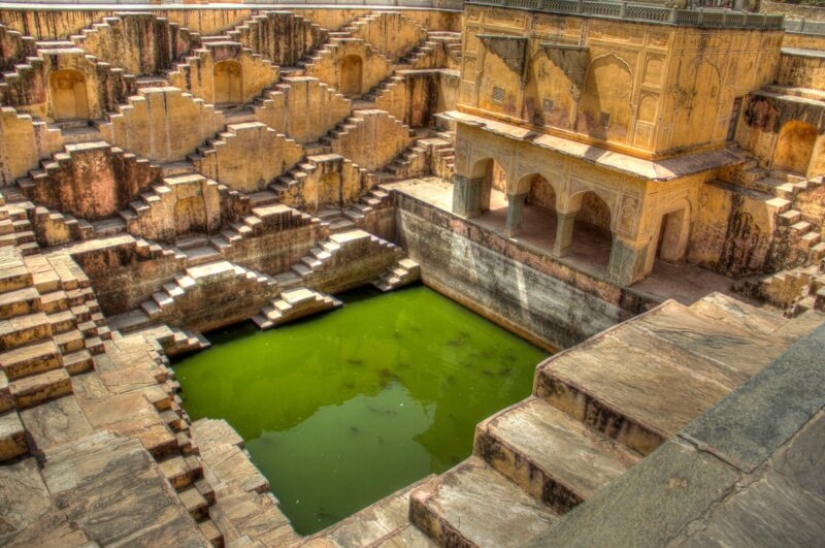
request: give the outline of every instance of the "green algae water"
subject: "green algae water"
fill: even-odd
[[[535,366],[546,353],[424,286],[382,295],[370,289],[344,295],[345,306],[337,311],[295,324],[260,333],[251,324],[210,335],[213,348],[175,364],[185,408],[193,420],[204,417],[225,418],[243,437],[253,461],[270,482],[272,489],[297,532],[311,535],[430,473],[442,473],[471,454],[475,424],[489,415],[529,395]]]

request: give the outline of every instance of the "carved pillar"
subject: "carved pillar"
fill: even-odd
[[[470,178],[459,175],[454,175],[454,184],[452,212],[464,218],[471,218],[479,216],[486,208],[489,208],[489,197],[486,205],[484,202],[484,177],[474,178]]]
[[[572,240],[575,221],[578,211],[563,213],[557,212],[557,222],[556,235],[554,245],[553,254],[558,257],[562,257],[566,255],[572,245]]]
[[[608,267],[608,276],[611,281],[620,285],[628,286],[642,279],[646,276],[645,267],[645,262],[647,251],[647,245],[639,246],[631,240],[618,236],[614,234],[610,260]]]
[[[519,234],[521,231],[523,223],[523,215],[527,194],[512,195],[508,195],[508,207],[505,232],[508,237],[513,237]]]

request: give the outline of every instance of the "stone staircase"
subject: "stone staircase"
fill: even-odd
[[[396,64],[404,66],[403,59],[425,43],[427,39],[427,31],[415,21],[404,16],[402,12],[383,11],[366,14],[355,19],[345,26],[339,29],[340,32],[345,32],[356,38],[363,39],[375,49],[381,52],[387,59]]]
[[[36,106],[35,100],[43,95],[31,92],[38,87],[43,86],[46,80],[44,76],[47,66],[60,67],[77,67],[89,64],[89,72],[98,74],[98,78],[106,79],[106,87],[111,92],[103,97],[101,106],[102,110],[114,110],[118,104],[125,102],[127,96],[136,90],[134,76],[125,74],[122,70],[100,61],[70,41],[64,40],[53,40],[51,41],[36,41],[36,55],[26,56],[25,60],[13,66],[13,70],[3,73],[0,82],[0,101],[4,105],[15,107],[19,110],[27,113]],[[45,114],[36,109],[33,115]],[[75,126],[69,125],[67,130]]]
[[[821,259],[819,265],[812,265],[785,270],[763,277],[758,277],[741,281],[734,284],[733,289],[741,294],[755,297],[784,311],[784,315],[790,318],[795,317],[809,310],[817,310],[825,313],[825,259]]]
[[[330,147],[333,152],[341,155],[368,170],[377,171],[383,168],[399,155],[406,148],[412,144],[416,136],[415,132],[387,112],[378,109],[353,110],[353,115],[338,125],[325,136],[320,139],[322,143]],[[363,146],[367,135],[382,135],[380,145],[367,150]]]
[[[0,249],[0,412],[11,412],[0,419],[5,426],[18,423],[11,411],[26,409],[72,393],[71,377],[92,370],[94,357],[103,352],[103,341],[110,338],[110,331],[99,309],[88,279],[74,262],[66,255],[55,254],[24,257],[15,246],[7,246]],[[20,445],[19,429],[2,429],[4,435],[0,437],[0,447],[10,447],[9,452],[0,451],[3,460],[28,452],[24,443]]]
[[[322,313],[342,306],[341,302],[333,297],[307,288],[297,288],[284,291],[268,305],[261,309],[260,313],[250,319],[262,330],[285,324],[308,316]]]
[[[329,235],[329,239],[312,248],[309,253],[291,268],[292,272],[300,278],[303,285],[328,293],[335,294],[363,285],[383,273],[400,258],[402,251],[393,244],[359,229]]]
[[[372,283],[376,288],[385,293],[414,283],[420,279],[420,265],[415,261],[409,258],[405,258],[399,260],[378,278]]]
[[[812,311],[791,321],[718,294],[712,294],[688,307],[669,301],[644,314],[608,330],[571,349],[555,355],[538,366],[533,395],[483,421],[477,428],[473,456],[411,494],[410,520],[442,547],[494,546],[503,548],[526,545],[538,534],[562,521],[565,513],[592,496],[776,358],[795,341],[822,323],[825,317]]]
[[[792,174],[760,167],[755,159],[746,156],[742,168],[726,178],[731,182],[765,196],[764,202],[775,212],[776,227],[767,267],[772,272],[816,263],[825,256],[825,242],[822,241],[823,227],[818,205],[825,194],[822,177],[808,179]]]
[[[410,51],[399,60],[399,64],[416,70],[442,68],[458,68],[462,54],[461,45],[461,33],[444,31],[429,31],[425,40]]]
[[[14,196],[13,187],[3,189],[0,199],[0,248],[14,246],[22,255],[26,256],[38,253],[39,249],[29,216],[29,211],[34,208],[30,202],[20,201],[6,201],[7,196]]]

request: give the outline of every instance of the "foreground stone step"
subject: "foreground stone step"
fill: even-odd
[[[25,455],[29,452],[26,440],[26,431],[16,411],[10,411],[0,416],[0,462],[2,462]]]
[[[640,460],[639,455],[538,398],[532,397],[489,418],[477,426],[474,453],[535,498],[562,514],[589,498]]]
[[[8,350],[14,348],[40,340],[51,335],[51,324],[46,314],[39,312],[31,314],[14,317],[9,319],[0,321],[0,351]]]
[[[142,546],[205,546],[206,540],[174,493],[170,491],[154,460],[138,440],[100,431],[70,443],[63,444],[45,452],[44,479],[49,490],[56,499],[62,501],[62,510],[73,519],[73,525],[85,532],[101,546],[119,545]],[[43,538],[37,545],[46,545]]]
[[[5,319],[32,313],[38,311],[40,306],[40,293],[33,287],[27,287],[5,293],[0,293],[0,318]]]
[[[0,365],[9,379],[14,379],[51,370],[61,366],[60,351],[53,341],[48,340],[41,342],[0,353]]]
[[[476,457],[471,457],[451,470],[411,493],[410,518],[413,524],[426,533],[440,546],[463,548],[491,547],[500,548],[521,547],[558,521],[558,517],[553,512],[533,499],[517,486]]]
[[[73,393],[71,378],[65,369],[60,368],[43,373],[18,379],[9,383],[9,391],[18,409],[23,409],[41,404],[69,394]]]
[[[537,368],[535,394],[579,420],[594,427],[643,454],[649,453],[783,352],[788,344],[774,338],[749,333],[731,325],[696,313],[683,305],[669,301],[651,311],[586,341],[579,352],[558,354]]]
[[[434,481],[435,476],[429,476],[384,498],[351,516],[309,538],[305,544],[308,548],[314,546],[325,546],[329,548],[343,548],[355,546],[371,547],[376,546],[393,546],[391,539],[408,539],[417,541],[419,546],[435,546],[418,530],[416,534],[410,531],[409,515],[410,495],[413,490],[424,487],[428,482]]]

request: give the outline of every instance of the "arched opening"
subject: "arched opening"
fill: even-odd
[[[190,196],[178,200],[175,205],[174,210],[174,218],[176,234],[180,235],[192,232],[197,232],[206,233],[208,230],[207,216],[203,199],[199,196]]]
[[[243,91],[243,82],[242,67],[239,62],[232,60],[226,60],[215,63],[214,70],[214,102],[219,105],[234,104],[240,104],[244,102]]]
[[[775,150],[772,164],[772,168],[803,175],[807,174],[817,136],[817,132],[815,127],[805,122],[794,120],[785,124],[780,131]]]
[[[573,222],[567,256],[590,266],[606,269],[609,263],[612,246],[611,215],[610,207],[599,195],[592,191],[586,191],[572,197],[569,204],[570,214],[576,217],[567,221]]]
[[[675,263],[680,261],[684,258],[686,250],[688,237],[687,233],[689,216],[686,208],[682,208],[663,215],[662,217],[656,251],[656,257],[664,261],[671,263]]]
[[[509,191],[507,223],[504,231],[510,236],[517,236],[520,240],[545,249],[552,252],[557,228],[556,201],[556,193],[554,188],[546,178],[539,174],[531,174],[523,177],[515,188]]]
[[[633,83],[631,73],[626,63],[613,54],[596,60],[588,68],[583,94],[579,102],[579,113],[576,124],[577,131],[599,139],[609,139],[619,141],[627,141],[632,114],[630,99]]]
[[[52,101],[53,117],[55,121],[87,120],[89,116],[89,110],[86,86],[86,78],[80,71],[67,69],[51,72],[49,83]]]
[[[363,93],[362,86],[362,80],[363,62],[360,56],[356,55],[348,55],[341,59],[339,84],[340,92],[345,95],[360,95]]]

